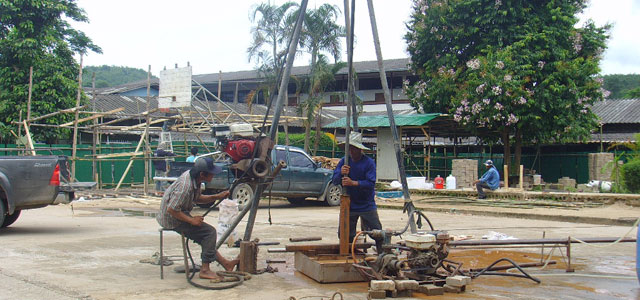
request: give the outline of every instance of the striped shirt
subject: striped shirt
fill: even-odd
[[[186,214],[189,215],[194,206],[194,202],[200,195],[200,190],[196,183],[196,181],[192,179],[189,171],[186,171],[172,184],[168,188],[165,192],[161,203],[160,212],[156,218],[159,224],[164,228],[169,229],[174,229],[185,222],[176,219],[167,212],[167,208],[171,208],[175,211],[181,211]]]

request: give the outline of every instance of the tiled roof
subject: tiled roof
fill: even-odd
[[[226,72],[222,72],[222,80],[226,82],[233,81],[254,81],[259,78],[257,71],[253,70],[246,70],[248,71]],[[392,59],[384,60],[383,64],[387,72],[406,71],[408,70],[409,58],[403,58],[399,59]],[[377,61],[363,61],[359,62],[354,62],[354,67],[357,73],[369,73],[378,72],[378,68]],[[220,73],[212,73],[210,74],[193,75],[193,79],[201,84],[216,83],[220,80]],[[309,66],[298,66],[292,68],[291,73],[292,76],[301,75],[305,75],[309,73]],[[348,68],[344,67],[337,72],[338,75],[347,74]]]
[[[616,100],[606,100],[595,103],[591,110],[601,119],[603,124],[625,124],[640,123],[640,99],[618,99]]]

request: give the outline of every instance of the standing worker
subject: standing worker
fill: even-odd
[[[488,188],[492,190],[495,190],[499,188],[500,178],[499,174],[497,170],[493,164],[492,160],[488,160],[483,164],[486,166],[487,170],[479,180],[473,181],[476,187],[478,192],[478,199],[485,199],[486,197],[485,192],[484,194],[483,188]]]
[[[173,152],[167,150],[168,146],[167,142],[163,142],[159,144],[159,145],[156,151],[154,151],[153,156],[154,157],[153,162],[155,170],[155,177],[167,177],[167,163],[164,157],[176,156]],[[163,188],[164,181],[160,180],[155,181],[156,187],[156,191],[157,195],[161,195],[164,190],[164,186]]]
[[[371,150],[362,144],[362,137],[361,133],[355,132],[351,132],[349,140],[351,145],[348,150],[350,154],[350,165],[344,165],[344,158],[341,159],[334,171],[332,179],[333,184],[337,185],[342,184],[342,186],[347,188],[350,199],[349,228],[349,241],[352,242],[356,234],[356,227],[359,217],[361,221],[361,230],[368,231],[375,229],[381,230],[382,226],[377,211],[375,200],[376,166],[375,161],[371,158],[363,154],[362,150]],[[376,245],[378,254],[382,252],[382,239],[376,239]]]
[[[198,148],[196,147],[192,147],[190,150],[191,156],[187,157],[186,162],[195,162],[197,154],[198,154]]]
[[[225,258],[217,251],[216,246],[217,233],[215,228],[205,222],[202,216],[191,216],[190,212],[194,208],[194,203],[203,204],[210,203],[229,196],[229,190],[213,195],[201,195],[200,190],[201,183],[211,181],[214,175],[223,172],[221,168],[215,165],[211,158],[199,158],[190,170],[185,172],[169,187],[164,195],[161,203],[160,212],[157,217],[158,223],[164,228],[173,230],[203,246],[201,255],[202,266],[199,274],[199,278],[219,280],[222,278],[210,269],[210,263],[217,260],[225,270],[230,271],[238,264],[238,259],[230,260]]]

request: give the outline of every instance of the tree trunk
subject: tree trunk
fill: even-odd
[[[521,163],[522,147],[522,134],[521,129],[517,128],[516,127],[515,138],[514,152],[515,157],[514,166],[518,170]],[[518,173],[519,175],[519,170]]]
[[[504,129],[503,129],[502,133],[503,151],[503,155],[504,165],[510,166],[509,167],[509,172],[511,172],[511,155],[510,148],[509,131],[510,131],[508,127]],[[509,174],[504,174],[505,179]]]
[[[316,122],[315,125],[316,134],[314,142],[314,150],[313,152],[315,156],[319,155],[317,154],[319,146],[319,141],[321,137],[321,121],[322,103],[320,103],[316,114],[315,117]]]
[[[304,147],[304,151],[308,153],[309,153],[309,141],[311,120],[307,120],[304,125],[305,125],[305,132]]]

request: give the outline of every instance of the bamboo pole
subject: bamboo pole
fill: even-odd
[[[146,149],[144,152],[144,158],[145,170],[143,184],[144,182],[144,195],[147,195],[149,191],[149,184],[150,160],[149,162],[150,157],[150,153],[151,149],[150,148],[149,137],[150,115],[150,104],[151,100],[150,93],[151,66],[149,64],[148,68],[147,85],[146,109],[145,122],[146,124],[144,137]]]
[[[65,127],[71,125],[77,126],[77,124],[82,123],[86,121],[94,120],[99,118],[105,115],[116,113],[124,110],[125,108],[123,107],[119,107],[121,108],[114,109],[110,111],[105,112],[97,113],[92,116],[83,118],[82,119],[78,119],[72,122],[69,122],[59,125],[61,127]],[[76,116],[78,116],[79,111],[76,111]]]
[[[133,160],[130,160],[128,164],[115,189],[117,192],[130,169],[133,163]],[[142,134],[139,142],[134,152],[134,155],[140,155],[145,154],[138,151],[145,140],[145,137],[147,133],[146,129],[143,134]]]
[[[381,49],[378,33],[374,8],[372,0],[367,0],[369,11],[370,20],[376,53],[381,82],[384,92],[384,96],[390,125],[394,140],[394,145],[398,166],[400,173],[400,177],[403,188],[403,192],[405,204],[405,208],[408,214],[411,233],[416,233],[417,231],[413,216],[413,212],[415,209],[411,201],[407,183],[403,159],[401,151],[400,140],[393,113],[390,92],[388,87]]]
[[[23,120],[23,125],[25,130],[25,134],[27,138],[27,144],[31,152],[31,155],[35,156],[36,154],[31,136],[29,130],[29,128],[25,120]]]
[[[75,170],[76,166],[77,142],[78,128],[78,122],[79,114],[78,110],[75,110],[73,137],[72,162],[72,169],[71,182],[75,181],[76,174]],[[82,76],[83,60],[83,56],[81,53],[80,58],[78,81],[78,87],[75,108],[79,107],[82,91]]]
[[[33,66],[30,66],[29,71],[29,80],[28,93],[27,112],[27,120],[29,120],[31,116],[31,110],[32,92],[32,88],[33,70]]]
[[[96,147],[98,142],[98,132],[97,127],[94,127],[92,131],[93,131],[92,136],[92,153],[93,157],[97,157],[97,151]],[[92,110],[96,111],[96,103],[97,101],[95,89],[95,71],[92,74]],[[93,178],[94,182],[99,182],[99,174],[97,170],[97,163],[95,159],[92,159],[92,166]],[[93,120],[94,125],[98,124],[98,118]]]

